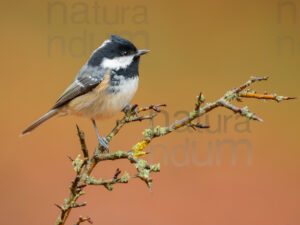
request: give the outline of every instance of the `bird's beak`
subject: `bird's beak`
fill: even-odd
[[[145,54],[149,52],[151,50],[147,50],[146,49],[142,50],[138,50],[137,54],[136,55],[136,56],[140,56]]]

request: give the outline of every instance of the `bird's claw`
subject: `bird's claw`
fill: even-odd
[[[131,105],[130,106],[129,104],[125,106],[122,111],[127,115],[128,114],[133,114],[134,112],[135,116],[139,117],[138,116],[138,106],[137,104]]]
[[[108,142],[108,140],[106,138],[98,137],[98,140],[99,144],[105,148],[105,150],[109,151]]]

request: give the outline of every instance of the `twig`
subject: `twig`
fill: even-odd
[[[74,225],[79,225],[79,224],[87,221],[88,222],[91,224],[93,224],[93,222],[90,217],[81,217],[80,215],[78,222]]]
[[[282,101],[283,100],[291,100],[296,98],[294,97],[289,97],[281,96],[266,94],[261,94],[253,93],[245,92],[247,93],[242,93],[241,92],[240,97],[249,98],[263,99],[268,100],[274,100],[278,102]]]
[[[198,97],[197,101],[195,105],[195,111],[198,111],[202,103],[204,103],[205,100],[201,92]]]
[[[118,167],[114,175],[114,177],[113,179],[118,179],[118,177],[121,172],[121,171]]]
[[[61,206],[57,204],[53,204],[62,211],[63,211],[63,210]]]
[[[70,207],[74,208],[77,208],[82,207],[87,205],[87,202],[85,202],[78,204],[76,203]]]
[[[234,106],[227,102],[222,100],[219,100],[218,103],[222,106],[228,109],[229,109],[235,113],[239,113],[241,116],[245,116],[249,119],[257,120],[258,121],[263,122],[263,120],[249,111],[247,107],[241,108]]]
[[[85,140],[84,132],[80,130],[79,126],[77,125],[76,124],[77,132],[80,142],[81,146],[81,149],[83,153],[85,159],[88,159],[89,157],[88,150],[86,145]]]
[[[269,76],[264,76],[266,77],[251,77],[250,80],[249,80],[237,88],[236,87],[233,91],[234,93],[238,93],[240,92],[251,85],[256,82],[263,81],[264,81],[268,80]]]
[[[70,159],[71,162],[75,161],[74,160],[72,157],[68,156],[67,155],[68,159]]]
[[[211,127],[207,124],[196,123],[192,121],[190,124],[190,127],[195,128],[193,129],[198,128],[205,128],[206,129]]]
[[[110,191],[113,190],[113,185],[119,183],[127,183],[130,177],[128,173],[126,171],[124,174],[121,178],[118,178],[118,177],[121,172],[122,171],[118,168],[115,173],[113,178],[109,180],[104,180],[100,178],[101,179],[97,180],[90,176],[87,179],[87,184],[92,185],[102,185]]]
[[[139,109],[136,111],[140,112],[150,110],[152,109],[157,112],[161,112],[162,111],[158,108],[160,107],[164,107],[168,105],[165,104],[160,104],[156,105],[150,105],[146,107],[137,108]]]

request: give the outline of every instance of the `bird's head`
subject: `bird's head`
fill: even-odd
[[[150,50],[139,50],[135,47],[133,43],[132,43],[126,39],[116,35],[111,35],[110,39],[104,41],[100,47],[94,51],[89,60],[87,65],[94,66],[102,66],[100,67],[116,70],[121,69],[125,69],[133,63],[135,62],[138,63],[141,55],[146,54]]]

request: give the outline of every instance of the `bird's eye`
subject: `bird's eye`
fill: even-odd
[[[123,56],[127,56],[129,53],[126,51],[124,51],[121,53]]]

